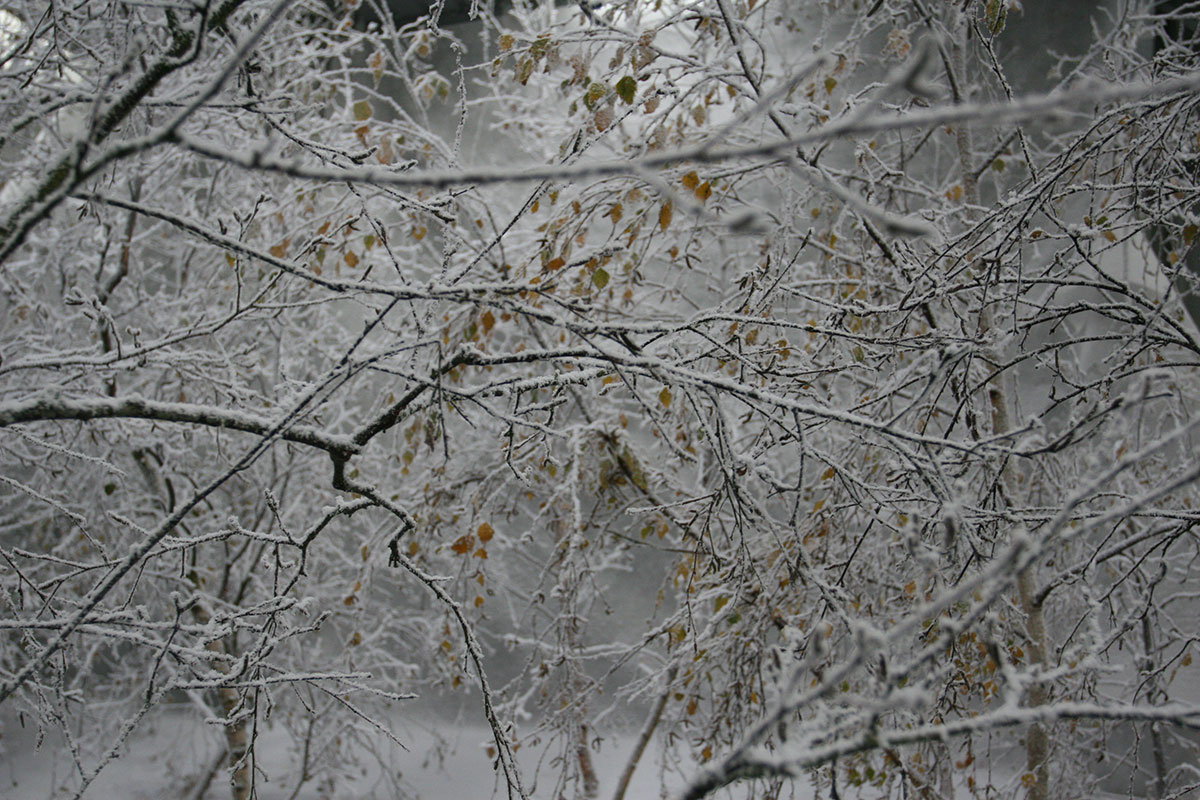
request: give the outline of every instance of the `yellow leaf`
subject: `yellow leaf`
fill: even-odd
[[[690,191],[694,191],[700,183],[698,174],[694,170],[687,173],[681,178],[681,182],[684,187]]]
[[[426,236],[427,232],[427,228],[424,225],[414,227],[412,234],[413,238],[418,241],[422,240]]]
[[[665,231],[669,226],[671,222],[673,214],[673,209],[671,201],[667,201],[660,210],[658,221],[661,230]]]
[[[481,542],[485,543],[491,540],[494,535],[494,529],[488,522],[484,522],[477,528],[477,535]]]
[[[712,194],[711,182],[705,181],[695,189],[695,195],[701,202],[705,202]]]
[[[364,99],[354,103],[353,108],[353,113],[356,120],[363,121],[371,118],[373,111],[372,107],[369,101]]]
[[[474,601],[474,607],[478,608],[485,604],[484,598],[480,596],[477,596]]]
[[[269,253],[276,258],[282,258],[286,256],[287,250],[290,244],[290,239],[286,239],[281,243],[277,244],[270,248]]]
[[[554,271],[561,268],[565,265],[565,261],[562,257],[557,257],[546,264],[546,269],[550,271]]]
[[[515,43],[514,37],[510,34],[504,34],[499,38],[498,43],[501,52],[506,52],[512,49]]]
[[[669,407],[672,400],[672,395],[668,387],[664,387],[660,392],[658,396],[659,401],[663,407]]]
[[[481,317],[481,323],[485,334],[490,332],[495,323],[495,318],[491,310],[487,310]]]
[[[352,268],[356,266],[359,262],[357,255],[352,251],[348,251],[344,257],[345,263]]]
[[[474,536],[467,534],[458,539],[451,545],[451,549],[456,553],[460,555],[465,555],[470,551],[474,544]]]
[[[835,467],[830,467],[822,474],[821,479],[826,480],[830,479],[835,476],[836,472]]]

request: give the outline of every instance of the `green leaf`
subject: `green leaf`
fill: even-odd
[[[607,91],[604,85],[594,81],[588,88],[583,98],[585,105],[589,110],[593,110],[595,104],[601,100],[605,95]]]
[[[373,111],[371,104],[368,100],[361,100],[354,103],[353,108],[354,118],[359,121],[363,121],[372,117]]]
[[[610,278],[609,273],[601,267],[596,269],[592,276],[592,283],[599,289],[603,289],[608,283]]]
[[[985,20],[988,28],[994,36],[1000,34],[1004,28],[1006,23],[1008,11],[1008,0],[988,0],[985,11]]]
[[[515,76],[518,82],[522,85],[526,85],[533,72],[534,66],[534,60],[527,58],[523,58],[518,63],[516,70]]]
[[[636,80],[631,76],[627,75],[619,80],[615,87],[617,93],[626,104],[633,104],[636,91]]]

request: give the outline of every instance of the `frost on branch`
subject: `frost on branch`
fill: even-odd
[[[0,13],[0,690],[5,742],[41,739],[71,764],[68,792],[82,795],[166,719],[197,724],[207,738],[164,777],[164,794],[397,796],[413,719],[450,705],[486,742],[446,766],[486,760],[504,797],[631,795],[648,782],[679,798],[735,793],[888,797],[1182,795],[1196,788],[1195,620],[1198,339],[1196,9],[1186,2],[1083,2],[1069,30],[1038,3],[754,0],[431,9],[417,20],[376,0],[214,0],[196,3],[10,1]]]

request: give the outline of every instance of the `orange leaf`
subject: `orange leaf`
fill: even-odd
[[[474,536],[467,534],[458,539],[451,545],[451,549],[456,553],[460,555],[466,555],[472,548],[474,544]]]
[[[494,529],[488,522],[484,522],[479,527],[477,531],[477,535],[481,542],[485,543],[491,540],[494,535]]]
[[[658,220],[661,230],[665,231],[669,226],[671,222],[673,214],[673,210],[672,203],[669,201],[664,203],[660,211]]]
[[[558,270],[565,265],[565,261],[562,257],[557,257],[546,264],[546,269],[552,271]]]

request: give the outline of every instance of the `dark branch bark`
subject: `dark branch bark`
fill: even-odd
[[[135,396],[126,398],[74,399],[52,397],[0,404],[0,427],[26,422],[58,420],[75,420],[84,421],[107,418],[129,418],[202,425],[263,435],[268,434],[278,423],[262,416],[193,404],[161,402]],[[343,460],[359,452],[360,446],[348,437],[329,434],[309,425],[293,425],[278,434],[281,439],[321,449]]]

